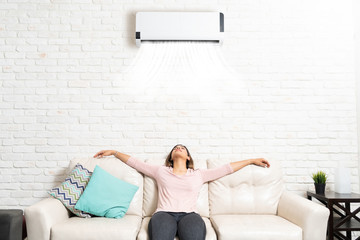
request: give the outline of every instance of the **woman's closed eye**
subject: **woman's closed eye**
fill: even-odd
[[[176,149],[180,148],[181,149],[185,149],[185,147],[181,146],[182,147],[178,146],[173,149]]]

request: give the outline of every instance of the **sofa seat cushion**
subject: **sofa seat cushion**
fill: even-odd
[[[106,240],[131,239],[135,240],[138,232],[140,228],[142,219],[138,216],[134,215],[125,215],[123,218],[119,219],[98,217],[88,218],[72,217],[68,220],[54,225],[51,230],[51,240],[99,240],[103,239]]]
[[[140,231],[138,235],[138,240],[147,240],[149,239],[148,232],[148,225],[151,218],[152,217],[145,217],[143,220]],[[202,217],[203,221],[204,220],[206,227],[206,240],[215,240],[217,239],[216,234],[213,228],[209,219],[210,218]],[[178,239],[177,235],[175,239],[178,240]]]
[[[278,240],[302,240],[302,229],[296,225],[278,216],[274,215],[216,215],[211,217],[211,221],[218,236],[218,240],[236,240],[240,239],[253,240],[257,239]]]

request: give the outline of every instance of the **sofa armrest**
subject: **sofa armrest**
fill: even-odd
[[[25,216],[27,228],[27,232],[28,240],[50,240],[50,231],[52,226],[57,223],[64,221],[68,219],[70,215],[69,211],[66,208],[60,201],[54,198],[46,198],[35,204],[25,209]]]
[[[299,226],[303,229],[303,240],[321,240],[326,239],[326,234],[329,214],[329,210],[325,207],[318,204],[307,199],[292,193],[287,192],[283,192],[280,199],[278,207],[278,215],[286,219]]]

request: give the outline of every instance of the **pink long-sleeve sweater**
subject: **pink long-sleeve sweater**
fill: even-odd
[[[233,172],[233,170],[230,163],[211,169],[195,169],[197,170],[188,169],[186,174],[182,175],[177,175],[173,173],[173,168],[162,165],[154,165],[143,162],[134,157],[130,157],[127,162],[128,165],[134,168],[138,171],[156,180],[158,188],[158,204],[155,212],[161,211],[178,212],[197,212],[196,203],[201,188],[204,183],[220,178]]]

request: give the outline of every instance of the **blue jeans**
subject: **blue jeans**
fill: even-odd
[[[159,211],[154,214],[149,222],[148,229],[150,240],[174,240],[177,233],[180,240],[204,240],[206,235],[206,227],[204,222],[200,215],[194,212],[189,213],[181,212],[169,212]]]

